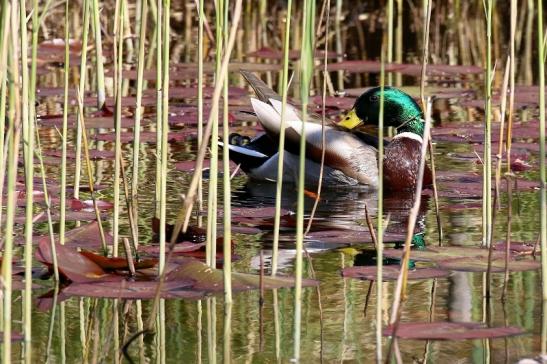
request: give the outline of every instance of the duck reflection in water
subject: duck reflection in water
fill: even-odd
[[[365,264],[370,252],[374,252],[366,220],[366,209],[373,220],[377,217],[377,208],[378,198],[377,191],[353,188],[323,189],[311,227],[309,234],[305,237],[306,248],[310,253],[353,245],[368,245],[366,249],[355,257],[355,264]],[[402,246],[407,228],[409,213],[415,199],[411,192],[394,194],[387,194],[384,198],[384,218],[389,217],[389,223],[385,232],[385,242]],[[232,204],[247,207],[260,207],[275,206],[276,185],[272,183],[260,183],[250,179],[244,186],[233,193]],[[291,266],[294,258],[294,240],[296,217],[294,215],[284,217],[281,222],[279,261],[281,266]],[[429,205],[429,196],[425,195],[421,198],[420,208],[415,229],[415,243],[424,244],[423,235],[425,228],[425,218]],[[281,207],[286,210],[295,211],[297,190],[291,185],[283,186]],[[262,237],[262,246],[264,250],[265,266],[268,267],[270,263],[273,234],[270,229]],[[307,226],[315,200],[310,194],[305,196],[305,226]],[[257,256],[253,261],[253,267],[259,268],[259,260]],[[367,264],[375,264],[374,258]]]

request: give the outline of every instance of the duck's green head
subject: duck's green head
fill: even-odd
[[[423,114],[420,107],[411,96],[396,88],[386,86],[383,93],[384,97],[384,127],[394,127],[398,133],[405,132],[411,132],[422,136],[424,129]],[[371,125],[378,126],[379,122],[380,105],[381,87],[375,87],[362,94],[356,101],[352,109],[347,114],[343,115],[339,125],[348,129],[354,129],[362,125]]]

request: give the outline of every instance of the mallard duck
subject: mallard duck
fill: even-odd
[[[411,96],[394,87],[384,87],[384,125],[396,129],[396,135],[385,145],[383,165],[384,181],[384,187],[389,190],[397,190],[414,189],[418,172],[425,124],[421,108]],[[379,122],[381,87],[375,87],[368,90],[357,98],[352,109],[342,117],[338,125],[349,130],[359,130],[360,126],[372,125],[377,126]],[[423,186],[429,186],[432,182],[431,172],[426,164],[423,179]]]
[[[326,147],[325,152],[325,166],[323,176],[323,185],[329,187],[356,186],[360,185],[375,189],[378,185],[377,148],[377,138],[359,130],[362,125],[378,125],[379,102],[380,88],[373,88],[364,93],[357,99],[353,108],[337,123],[329,120],[325,128]],[[410,189],[414,187],[418,168],[423,129],[422,112],[414,100],[408,95],[397,89],[386,87],[384,92],[385,102],[385,125],[397,128],[398,134],[385,146],[384,169],[384,185],[386,189],[397,190]],[[242,70],[243,75],[251,85],[259,99],[251,98],[252,107],[265,132],[252,139],[236,134],[230,136],[230,158],[236,163],[254,180],[276,181],[279,155],[278,148],[282,105],[279,96],[254,74]],[[299,111],[293,105],[287,104],[285,115],[285,149],[283,182],[296,183],[298,175],[299,147],[302,123]],[[322,127],[315,116],[305,121],[306,147],[306,186],[316,185],[319,180],[322,149]],[[428,184],[431,179],[428,169],[423,183]]]

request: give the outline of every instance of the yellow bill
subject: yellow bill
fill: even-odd
[[[353,108],[345,114],[343,114],[340,121],[338,125],[345,128],[349,130],[351,130],[363,124],[363,121],[357,116],[354,108]]]

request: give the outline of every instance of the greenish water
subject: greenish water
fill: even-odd
[[[217,362],[254,363],[289,362],[293,353],[293,292],[289,289],[265,292],[263,308],[259,304],[260,292],[252,291],[235,294],[231,315],[231,335],[225,336],[225,311],[222,295],[198,301],[168,300],[163,303],[164,321],[159,324],[160,333],[133,342],[129,351],[135,361],[179,363]],[[485,321],[487,305],[491,316],[487,321],[494,326],[515,325],[524,328],[528,334],[507,339],[434,342],[399,340],[399,348],[404,362],[422,362],[439,363],[449,361],[483,363],[515,362],[518,358],[535,356],[539,352],[542,308],[539,271],[510,274],[506,304],[500,301],[503,285],[503,274],[493,274],[492,299],[488,302],[483,298],[483,274],[454,272],[449,278],[412,282],[408,286],[409,297],[402,312],[402,321]],[[341,268],[352,266],[359,257],[339,249],[345,245],[308,241],[306,245],[313,260],[313,268],[320,283],[319,290],[308,288],[304,290],[302,319],[301,362],[353,362],[368,363],[373,360],[375,347],[375,289],[371,289],[366,315],[364,309],[370,282],[341,278]],[[83,361],[116,362],[121,356],[119,348],[136,330],[139,318],[147,323],[152,302],[142,300],[142,315],[137,315],[137,301],[82,298],[69,298],[56,308],[52,333],[49,333],[53,310],[34,309],[32,318],[33,330],[32,352],[36,362],[43,362],[49,356],[51,362],[79,363]],[[324,191],[318,211],[318,221],[337,227],[351,228],[364,225],[364,207],[367,203],[375,216],[376,194],[355,190]],[[481,210],[473,206],[481,201],[443,198],[440,204],[446,245],[479,246],[481,237]],[[258,256],[264,248],[265,266],[268,270],[272,235],[270,231],[255,235],[234,235],[235,253],[241,258],[233,264],[234,271],[258,273],[260,266]],[[515,214],[512,221],[513,241],[535,241],[538,229],[537,220],[538,203],[536,193],[528,192],[513,198]],[[139,198],[141,213],[139,220],[143,241],[150,240],[150,213],[153,209],[154,173],[153,147],[146,147],[144,155]],[[233,179],[233,205],[253,207],[274,205],[274,185],[250,183],[243,174]],[[180,194],[185,191],[190,174],[173,170],[169,175],[169,213],[172,218],[180,205]],[[385,204],[391,219],[389,231],[405,231],[409,202],[390,197]],[[437,162],[439,171],[469,170],[470,164],[447,157],[448,151],[471,149],[462,145],[441,144],[437,148]],[[428,244],[437,244],[436,223],[432,199],[426,199],[419,222]],[[293,232],[289,230],[282,234],[281,274],[292,275],[294,261]],[[171,144],[171,158],[173,162],[191,158],[193,154],[186,143]],[[384,300],[384,324],[388,322],[395,283],[383,284]],[[507,226],[505,206],[496,217],[495,239],[503,240]],[[283,207],[295,210],[294,187],[286,186]],[[14,330],[19,331],[21,301],[18,291],[14,297]],[[112,162],[97,162],[104,177],[97,182],[109,184]],[[15,344],[14,362],[21,356],[21,344]],[[100,198],[110,199],[110,188],[100,192]],[[49,290],[45,288],[33,291],[35,298]],[[311,209],[312,200],[307,198],[307,212]],[[449,208],[463,203],[463,208]],[[107,143],[103,147],[110,150],[111,145]],[[161,332],[165,338],[161,346]],[[121,220],[126,230],[127,221]],[[38,282],[47,286],[50,282]]]

